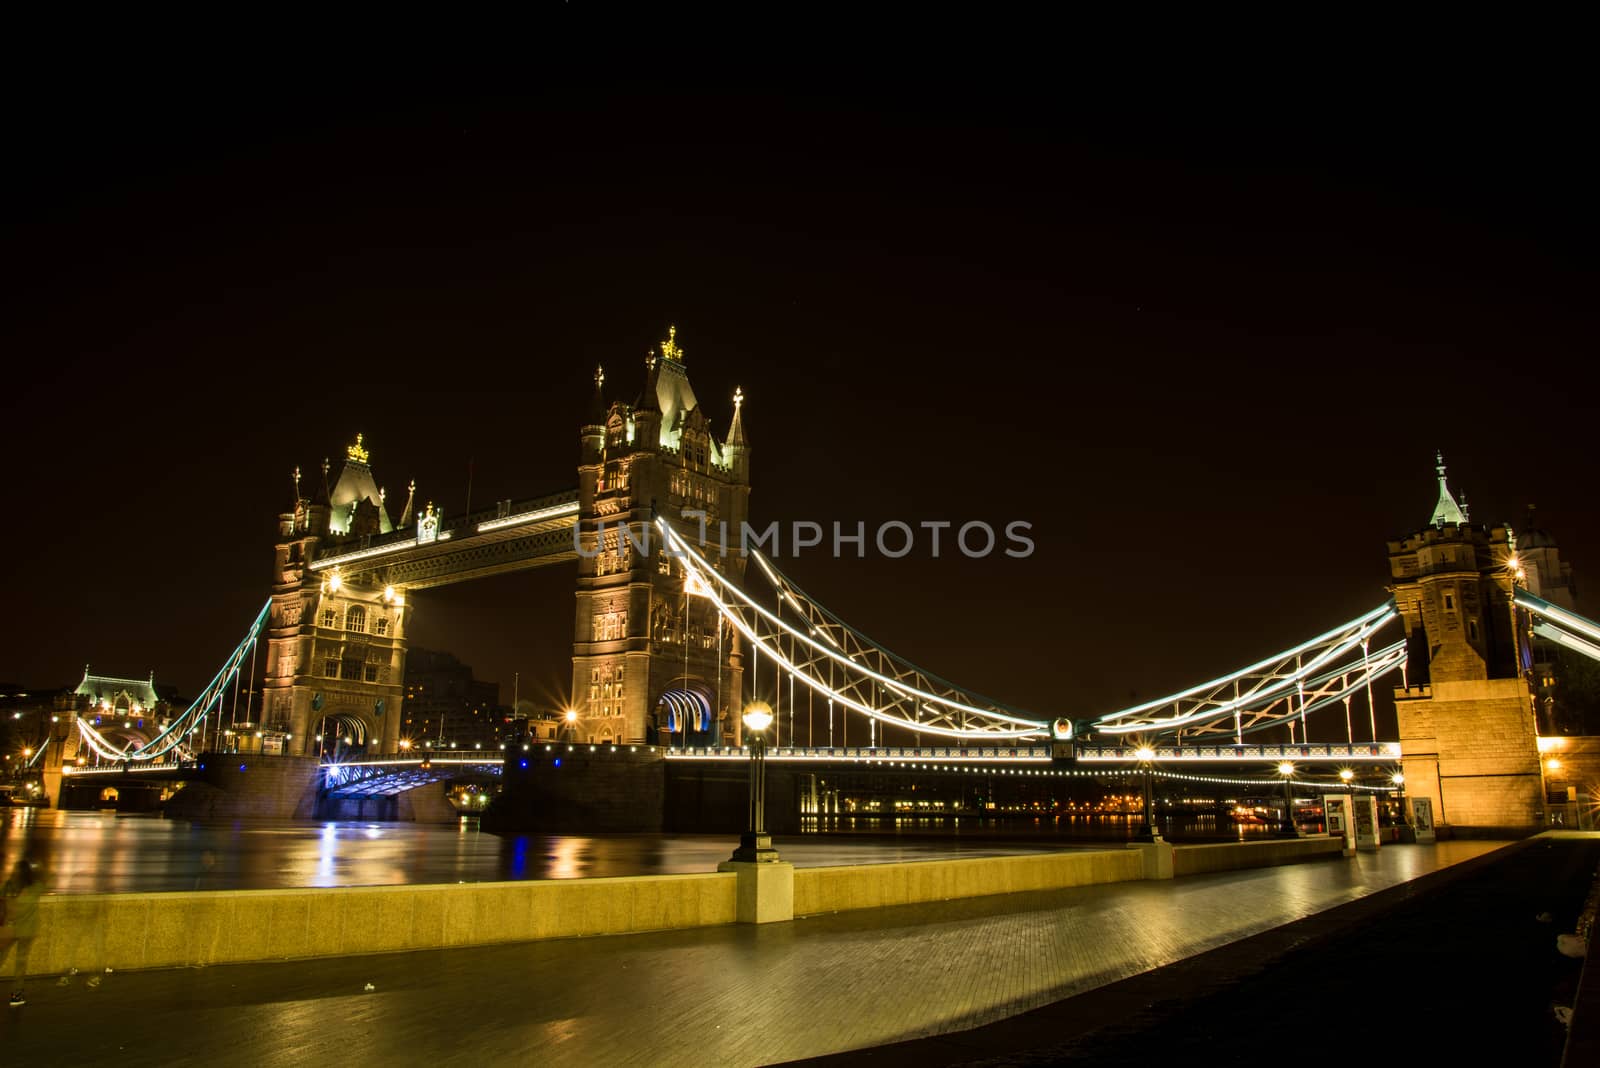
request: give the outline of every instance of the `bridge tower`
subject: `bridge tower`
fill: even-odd
[[[1510,527],[1473,524],[1449,490],[1442,455],[1437,460],[1438,501],[1427,525],[1417,532],[1387,543],[1393,592],[1408,638],[1407,685],[1395,689],[1405,790],[1408,796],[1430,798],[1437,824],[1484,828],[1528,828],[1542,822],[1542,775],[1536,737],[1535,711],[1527,677],[1528,644],[1511,601],[1517,568],[1516,545]]]
[[[359,548],[372,538],[410,523],[413,501],[409,496],[399,524],[390,523],[383,490],[376,484],[361,434],[347,450],[344,466],[330,489],[328,461],[324,461],[315,495],[304,495],[299,468],[294,472],[295,492],[293,511],[280,514],[258,727],[271,738],[284,738],[284,751],[292,755],[319,755],[318,726],[331,716],[330,732],[366,747],[367,753],[394,753],[398,746],[404,669],[406,606],[405,595],[391,587],[344,581],[338,572],[313,572],[309,566],[318,553],[332,547]],[[325,740],[326,751],[333,751],[338,743],[331,737]]]
[[[667,555],[652,519],[663,515],[696,541],[703,511],[710,558],[737,582],[743,579],[745,560],[738,550],[739,535],[748,513],[749,449],[743,425],[741,392],[735,391],[730,426],[720,441],[691,387],[674,326],[659,347],[646,355],[644,386],[633,403],[606,402],[604,371],[596,369],[593,405],[580,437],[578,544],[579,548],[572,686],[575,737],[581,741],[625,743],[732,744],[738,740],[741,710],[742,657],[737,639],[704,598],[689,595],[682,566]],[[722,523],[727,525],[729,552],[720,554]]]

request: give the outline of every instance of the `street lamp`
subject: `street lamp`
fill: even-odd
[[[740,844],[729,859],[734,862],[775,863],[781,859],[764,827],[765,789],[764,732],[773,722],[773,712],[765,701],[755,701],[746,707],[742,720],[750,735],[750,747],[751,753],[748,830],[741,834]]]
[[[568,708],[564,714],[564,718],[566,725],[566,739],[569,743],[575,741],[575,727],[578,717],[577,710]]]
[[[1285,761],[1279,764],[1277,769],[1279,774],[1283,777],[1284,789],[1284,815],[1279,831],[1281,837],[1300,837],[1300,833],[1293,817],[1291,784],[1295,766],[1290,762]]]
[[[1152,748],[1145,746],[1140,748],[1135,752],[1143,771],[1143,822],[1134,835],[1133,841],[1152,842],[1161,840],[1161,836],[1152,818],[1152,773],[1151,764],[1155,754]]]

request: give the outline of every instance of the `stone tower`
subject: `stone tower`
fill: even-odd
[[[666,554],[653,518],[663,515],[694,541],[704,512],[711,560],[735,581],[742,583],[745,561],[736,548],[749,503],[749,454],[742,419],[742,393],[735,391],[729,430],[720,442],[689,384],[684,350],[675,343],[675,326],[665,341],[646,356],[644,386],[633,403],[606,402],[604,372],[596,369],[594,402],[582,432],[579,471],[579,551],[572,675],[573,734],[579,742],[714,745],[736,742],[741,711],[742,660],[737,639],[704,598],[687,594],[682,566]],[[729,552],[721,556],[717,547],[721,523],[727,524]]]
[[[323,576],[308,567],[317,554],[333,548],[357,549],[373,536],[394,530],[369,464],[369,454],[358,434],[337,480],[330,488],[325,460],[315,496],[303,496],[300,472],[296,468],[294,509],[280,515],[259,727],[270,737],[282,738],[287,754],[317,756],[320,749],[315,737],[327,722],[325,751],[334,751],[344,737],[371,755],[397,751],[404,672],[406,605],[404,595],[386,587],[368,588],[344,582],[336,570]],[[409,498],[399,526],[410,523],[412,503]]]
[[[1542,822],[1541,776],[1533,705],[1527,678],[1529,642],[1510,599],[1517,576],[1516,546],[1509,527],[1474,525],[1449,491],[1442,456],[1437,461],[1439,499],[1428,524],[1418,532],[1387,543],[1393,592],[1408,638],[1407,685],[1395,690],[1406,794],[1432,798],[1434,817],[1441,826],[1526,829]]]

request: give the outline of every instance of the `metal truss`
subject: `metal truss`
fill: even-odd
[[[458,760],[428,758],[423,759],[331,764],[324,765],[324,796],[336,799],[355,799],[394,795],[437,782],[471,776],[498,776],[503,772],[501,759],[476,759]]]
[[[1370,708],[1372,681],[1405,663],[1405,641],[1398,642],[1372,654],[1369,641],[1376,631],[1399,616],[1392,601],[1303,644],[1224,677],[1176,694],[1100,717],[1091,727],[1096,734],[1116,735],[1139,734],[1152,736],[1174,732],[1196,737],[1233,735],[1237,741],[1247,734],[1298,719],[1303,723],[1310,712],[1353,698],[1358,689],[1364,691]]]
[[[668,553],[678,559],[685,572],[687,593],[711,600],[726,623],[749,643],[752,656],[750,671],[758,681],[763,667],[784,673],[826,699],[878,721],[937,736],[978,739],[1043,738],[1048,723],[953,684],[906,661],[849,627],[780,573],[762,554],[752,553],[780,599],[776,614],[759,604],[697,552],[684,537],[658,517]],[[792,614],[785,620],[785,605]]]
[[[251,673],[253,677],[256,645],[267,623],[271,606],[270,599],[260,611],[244,637],[196,700],[153,739],[138,749],[121,750],[81,715],[76,716],[76,727],[85,745],[104,760],[146,763],[172,757],[187,758],[189,754],[185,744],[211,712],[220,709],[224,695],[237,681],[247,655],[251,657]]]
[[[1520,586],[1514,589],[1514,604],[1535,616],[1531,626],[1535,634],[1563,647],[1595,660],[1600,660],[1600,625],[1574,612],[1560,607],[1533,594]]]

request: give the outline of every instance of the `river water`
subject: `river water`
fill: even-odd
[[[445,825],[351,822],[188,822],[155,816],[26,808],[0,808],[0,861],[8,873],[26,848],[44,864],[51,893],[140,892],[443,883],[708,872],[728,856],[737,842],[734,835],[629,834],[587,835],[493,834],[480,831],[475,817]],[[1067,848],[1103,848],[1126,839],[1131,827],[1125,818],[1064,823],[1029,821],[987,826],[953,826],[947,821],[907,818],[891,825],[843,820],[829,832],[777,838],[784,859],[802,867],[1010,855]],[[1251,837],[1268,830],[1195,826],[1189,838]]]

